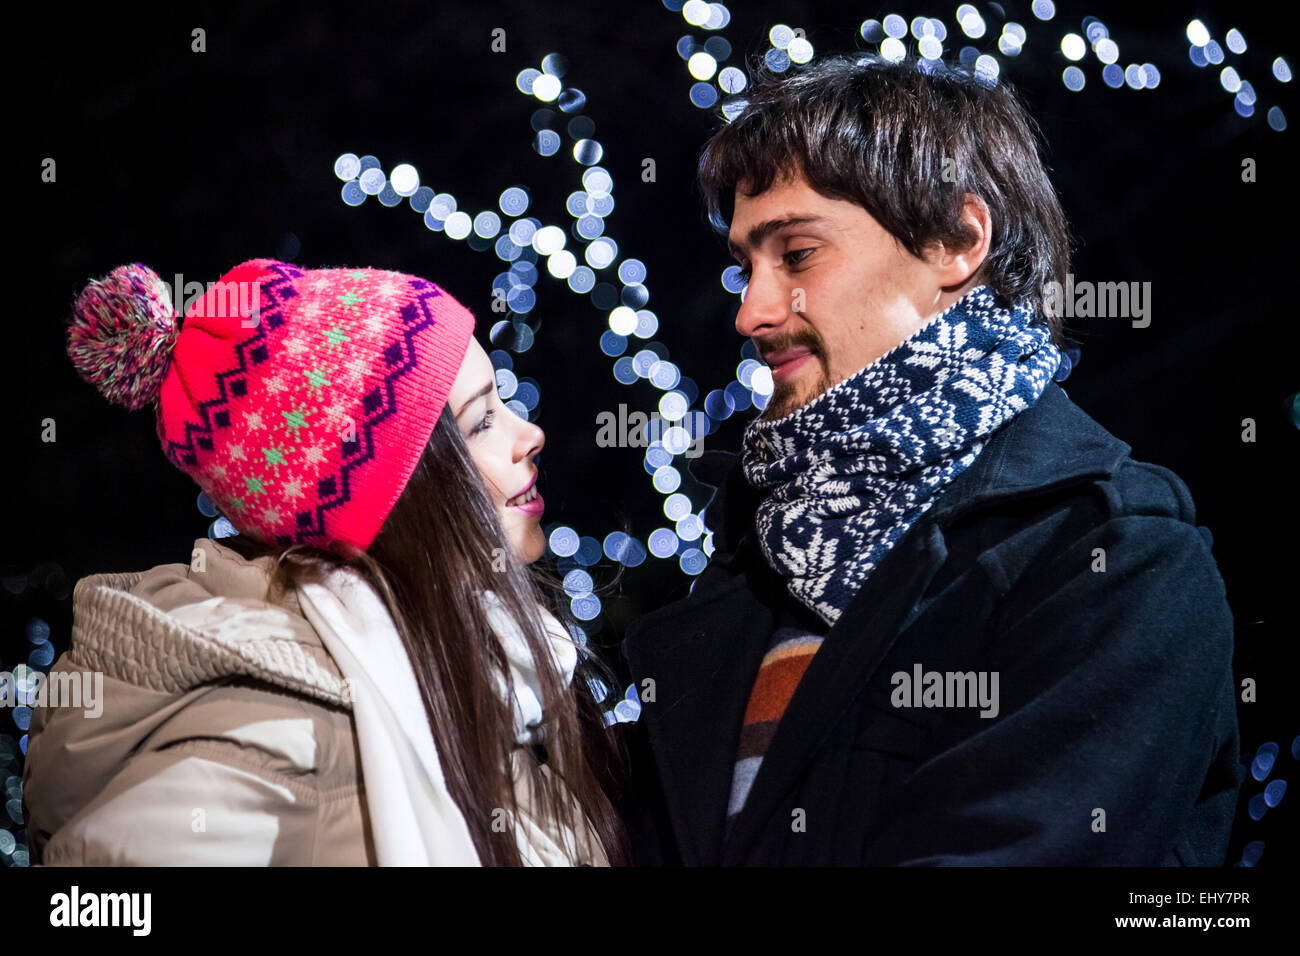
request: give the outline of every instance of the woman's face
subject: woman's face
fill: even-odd
[[[544,503],[535,485],[538,473],[532,459],[543,449],[544,434],[541,428],[517,416],[501,401],[496,388],[495,371],[489,358],[477,341],[472,337],[466,356],[448,396],[448,403],[472,457],[493,499],[512,551],[524,564],[536,561],[545,551],[545,538],[540,525]]]

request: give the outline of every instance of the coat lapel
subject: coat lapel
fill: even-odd
[[[830,631],[802,677],[768,748],[725,850],[723,865],[739,863],[756,832],[770,817],[812,758],[842,712],[865,687],[915,613],[918,601],[948,555],[942,532],[934,523],[926,520],[910,529],[874,571]]]
[[[642,711],[683,862],[689,865],[716,865],[720,861],[727,806],[744,709],[776,617],[772,608],[753,598],[748,574],[730,576],[704,600],[686,599],[640,621],[625,645],[631,672],[638,682],[654,679],[656,701],[644,703]]]

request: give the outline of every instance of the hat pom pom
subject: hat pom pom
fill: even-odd
[[[97,388],[108,400],[133,410],[147,406],[158,398],[178,332],[177,319],[168,287],[154,271],[141,264],[121,265],[100,280],[92,280],[78,296],[68,328],[68,354],[81,377]]]

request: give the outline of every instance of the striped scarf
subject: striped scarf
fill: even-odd
[[[934,502],[943,488],[973,463],[992,432],[1036,401],[1060,365],[1061,354],[1051,342],[1050,332],[1027,306],[1011,307],[988,286],[978,286],[882,357],[784,418],[751,422],[743,437],[742,468],[751,486],[772,490],[759,505],[755,519],[758,540],[771,566],[785,578],[791,594],[832,626],[884,555]]]

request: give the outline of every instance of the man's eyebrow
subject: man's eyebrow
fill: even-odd
[[[778,219],[767,220],[754,226],[749,232],[747,238],[747,243],[738,246],[728,236],[727,245],[733,256],[743,255],[745,249],[759,246],[774,233],[782,229],[793,226],[811,223],[821,223],[825,221],[824,217],[816,216],[798,216]]]
[[[490,381],[481,388],[464,402],[459,409],[454,414],[456,418],[459,418],[466,408],[475,401],[486,396],[495,386],[495,382]]]

